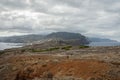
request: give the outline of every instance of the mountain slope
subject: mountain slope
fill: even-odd
[[[30,35],[16,36],[6,37],[2,37],[0,38],[0,42],[4,42],[17,43],[27,43],[40,40],[43,39],[44,36],[42,35],[36,35],[32,34],[34,35]]]
[[[66,44],[73,45],[82,45],[89,44],[89,43],[88,39],[84,36],[78,33],[62,32],[55,32],[57,33],[52,33],[46,36],[45,38],[50,39],[55,39],[59,41],[60,43],[60,41]]]
[[[58,42],[62,43],[60,44],[74,45],[84,45],[89,43],[89,42],[86,37],[78,33],[63,32],[55,32],[57,33],[53,33],[46,35],[30,35],[18,36],[6,37],[0,38],[0,42],[11,42],[16,43],[14,42],[19,43],[27,43],[28,42],[29,43],[42,41],[43,42],[48,41],[50,42],[46,42],[49,43],[51,42],[48,40],[52,40],[54,43],[54,41],[58,43],[59,44]]]
[[[46,36],[46,38],[58,38],[66,40],[75,39],[85,39],[85,36],[82,35],[78,33],[65,32],[55,32],[57,33],[52,33]]]

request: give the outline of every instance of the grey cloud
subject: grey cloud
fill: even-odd
[[[118,0],[0,0],[0,32],[4,32],[6,31],[13,32],[12,34],[18,32],[22,34],[25,33],[45,33],[55,31],[53,32],[59,31],[63,31],[78,32],[84,34],[88,36],[97,36],[111,38],[115,39],[120,41],[119,35],[120,33],[120,9],[120,1]],[[0,33],[0,34],[1,36],[2,34]]]
[[[23,9],[27,7],[28,5],[26,2],[26,0],[0,0],[0,6],[1,6],[5,9],[9,10],[10,9]]]

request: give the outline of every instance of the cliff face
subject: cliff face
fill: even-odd
[[[53,39],[55,39],[64,43],[65,43],[69,45],[84,45],[89,44],[89,43],[88,39],[84,36],[80,34],[76,33],[64,32],[56,32],[58,33],[53,33],[46,36],[46,38],[50,39],[48,38]]]
[[[46,38],[57,38],[66,40],[75,39],[85,39],[85,36],[82,35],[78,33],[65,32],[55,32],[57,33],[52,33],[46,36]]]

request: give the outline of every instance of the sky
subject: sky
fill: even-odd
[[[63,33],[64,31],[71,32],[80,33],[87,36],[94,37],[108,38],[120,41],[120,0],[0,0],[0,36],[10,36],[17,35],[36,34],[47,34],[53,32],[58,32],[62,31]]]

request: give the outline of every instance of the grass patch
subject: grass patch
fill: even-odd
[[[73,47],[71,46],[64,46],[66,47],[62,47],[61,49],[65,50],[69,50]]]
[[[59,47],[56,47],[52,48],[46,49],[46,51],[52,51],[60,49]]]
[[[79,46],[80,50],[82,48],[89,48],[89,46]]]
[[[5,52],[4,51],[0,51],[0,55],[4,54]]]
[[[32,52],[41,52],[52,51],[60,49],[59,47],[54,47],[54,48],[42,49],[38,50],[32,49]]]
[[[31,49],[32,52],[44,52],[44,50],[41,50]]]
[[[23,49],[21,51],[22,53],[26,51],[27,50]]]

